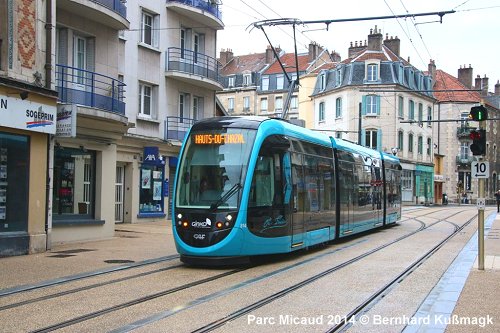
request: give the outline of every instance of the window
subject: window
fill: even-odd
[[[460,159],[464,160],[468,159],[468,158],[470,154],[469,152],[470,148],[470,143],[466,142],[461,142],[460,149]]]
[[[280,74],[282,75],[278,75],[276,76],[277,84],[276,89],[280,90],[284,88],[284,75]]]
[[[88,151],[82,145],[82,148],[73,148],[57,146],[54,152],[54,177],[53,198],[54,196],[52,211],[54,219],[66,219],[77,218],[83,216],[90,218],[94,218],[95,198],[95,151]]]
[[[368,64],[367,67],[367,81],[377,81],[378,79],[378,64]]]
[[[373,149],[377,149],[378,145],[377,144],[378,131],[376,130],[366,130],[365,133],[365,146]]]
[[[261,98],[260,103],[260,111],[263,112],[267,112],[268,110],[268,101],[267,97],[265,98]]]
[[[151,85],[149,85],[141,83],[140,85],[139,83],[139,115],[143,116],[144,117],[151,118],[152,116],[152,93],[153,89]]]
[[[337,87],[341,85],[342,81],[342,72],[341,68],[340,68],[336,70],[335,85]]]
[[[423,138],[422,136],[418,136],[418,154],[423,154]]]
[[[28,231],[28,214],[29,208],[28,203],[29,189],[30,153],[29,149],[30,141],[28,136],[0,132],[0,232]],[[58,197],[54,195],[54,199],[53,208],[57,203]],[[54,171],[54,177],[57,170],[55,166]],[[58,182],[54,182],[55,189]]]
[[[397,147],[399,151],[402,151],[403,149],[403,145],[404,135],[403,131],[399,130],[401,131],[398,131],[398,145]]]
[[[235,78],[234,76],[230,76],[228,79],[228,87],[230,88],[235,86]]]
[[[323,74],[320,74],[319,79],[319,90],[322,91],[325,89],[326,85],[326,77],[325,73],[321,73]]]
[[[251,85],[252,82],[251,78],[251,74],[244,74],[243,77],[243,84],[244,86],[248,86]]]
[[[203,97],[193,96],[192,100],[193,108],[193,118],[196,120],[203,119],[204,117],[204,99]]]
[[[432,122],[431,124],[432,118],[432,108],[429,106],[427,109],[427,118],[428,124],[427,122],[428,127],[431,127],[432,125],[431,126]]]
[[[243,96],[243,111],[245,112],[249,112],[250,108],[250,98],[249,96],[245,96],[244,98]]]
[[[190,113],[189,115],[190,109],[190,95],[186,93],[183,93],[179,94],[179,115],[180,119],[179,122],[182,123],[184,122],[184,119],[190,118]]]
[[[283,98],[280,96],[275,98],[275,114],[280,116],[283,111]]]
[[[419,123],[422,123],[423,121],[423,105],[424,104],[420,103],[418,105],[418,119]]]
[[[380,97],[376,95],[366,95],[368,96],[364,96],[365,101],[364,102],[365,115],[371,116],[375,116],[379,114],[379,103]]]
[[[414,111],[415,113],[414,106],[415,108],[414,102],[413,100],[409,100],[409,114],[408,119],[410,120],[414,120],[415,118],[415,116]]]
[[[398,117],[402,119],[404,119],[404,100],[403,96],[399,96],[398,99]]]
[[[412,153],[413,151],[413,134],[410,133],[408,136],[408,152]]]
[[[185,29],[181,29],[180,32],[180,46],[181,56],[180,54],[181,59],[183,59],[185,58],[186,42],[186,31]]]
[[[261,84],[261,88],[264,92],[265,91],[269,90],[269,76],[263,76],[262,79]]]
[[[428,138],[427,141],[427,155],[429,155],[429,157],[432,153],[432,142],[431,138]]]
[[[73,66],[80,69],[87,69],[87,43],[86,39],[75,35],[74,38],[74,49],[73,62]],[[73,75],[73,82],[83,85],[87,84],[84,79],[86,75],[84,71],[76,71]]]
[[[298,107],[298,97],[296,96],[292,96],[290,103],[290,109],[294,111],[297,111]]]
[[[235,98],[232,97],[228,98],[228,112],[230,112],[230,113],[234,112],[234,99]]]
[[[141,23],[141,36],[140,41],[143,43],[154,47],[158,47],[158,39],[157,26],[159,18],[159,15],[155,15],[151,13],[146,12],[142,12]]]
[[[342,117],[342,97],[341,99],[340,97],[336,99],[336,118],[338,118]]]
[[[147,217],[152,215],[150,214],[162,214],[164,209],[163,177],[164,173],[164,165],[145,161],[140,168],[140,178],[139,201],[139,217]]]
[[[325,121],[325,104],[324,102],[320,102],[319,104],[318,117],[318,121],[321,122]]]

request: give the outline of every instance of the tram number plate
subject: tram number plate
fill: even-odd
[[[478,210],[484,210],[485,208],[485,198],[478,198],[477,201],[477,206]]]

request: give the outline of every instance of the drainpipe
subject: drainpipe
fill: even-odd
[[[52,37],[53,21],[52,10],[53,0],[46,0],[46,20],[45,24],[46,34],[46,53],[45,74],[45,86],[47,89],[51,89],[52,81],[52,71],[53,67],[52,62],[52,46],[53,42]]]

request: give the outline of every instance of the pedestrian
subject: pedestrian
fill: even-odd
[[[497,206],[497,212],[500,212],[500,190],[498,190],[495,194]]]

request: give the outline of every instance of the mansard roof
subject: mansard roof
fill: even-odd
[[[479,103],[481,99],[480,93],[473,91],[443,91],[441,92],[435,92],[434,95],[438,102],[458,102]],[[458,79],[447,73],[441,70],[436,70],[436,81],[434,86],[434,90],[467,90],[468,88],[463,85]]]
[[[287,73],[292,73],[297,71],[296,66],[296,61],[294,53],[286,53],[279,58],[285,68]],[[298,64],[298,68],[299,72],[303,72],[307,70],[310,64],[309,59],[309,54],[301,54],[297,55]],[[263,74],[265,75],[270,74],[279,74],[283,73],[282,69],[278,61],[274,61],[269,67]]]

